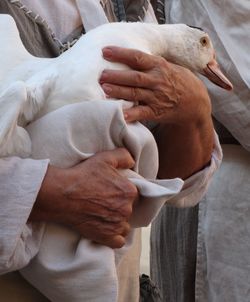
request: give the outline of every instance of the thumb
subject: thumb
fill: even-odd
[[[134,167],[135,163],[133,158],[129,152],[124,148],[119,148],[109,151],[102,152],[96,155],[99,156],[99,160],[101,156],[103,158],[100,159],[110,165],[116,169],[130,169]]]

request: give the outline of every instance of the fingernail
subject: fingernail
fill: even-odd
[[[107,74],[105,70],[104,70],[101,75],[99,81],[100,84],[104,84],[102,83],[105,82],[107,79]]]
[[[128,118],[128,114],[126,113],[124,113],[124,119],[127,120]]]
[[[124,118],[126,122],[129,122],[129,114],[125,111],[123,111]]]
[[[112,58],[112,56],[113,52],[111,48],[107,47],[106,47],[102,49],[103,57],[108,59],[111,58]]]
[[[108,84],[104,84],[103,83],[102,88],[107,95],[109,95],[112,91],[112,90],[111,86],[107,85]]]

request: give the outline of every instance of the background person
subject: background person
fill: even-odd
[[[225,71],[234,85],[234,92],[226,92],[207,82],[213,106],[213,115],[216,119],[215,125],[221,141],[224,155],[223,163],[214,178],[207,194],[198,207],[187,209],[178,209],[165,206],[152,226],[151,241],[151,276],[161,288],[163,295],[163,301],[186,302],[196,301],[219,302],[223,301],[236,302],[250,301],[249,289],[250,261],[249,255],[250,205],[250,123],[250,57],[248,53],[250,42],[248,38],[250,30],[250,3],[246,1],[232,1],[200,0],[196,1],[170,0],[165,2],[166,23],[185,23],[203,28],[210,35],[217,53],[220,65]]]

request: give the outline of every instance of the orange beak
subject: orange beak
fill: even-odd
[[[216,60],[214,58],[212,61],[208,63],[206,68],[203,69],[204,74],[210,81],[226,90],[231,90],[233,89],[233,85],[232,84],[226,77],[222,72]]]

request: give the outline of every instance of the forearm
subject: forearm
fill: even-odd
[[[202,123],[193,123],[181,125],[175,125],[159,124],[154,131],[154,135],[158,146],[159,154],[159,160],[160,162],[158,176],[160,178],[171,178],[178,177],[185,179],[205,167],[210,161],[214,143],[214,138],[213,127],[211,118],[207,116]]]
[[[180,74],[179,81],[175,81],[175,90],[178,96],[178,100],[176,101],[176,105],[166,111],[164,118],[161,119],[158,125],[154,130],[154,135],[158,146],[160,163],[158,178],[165,178],[180,177],[184,179],[190,176],[203,168],[209,163],[213,149],[214,143],[214,139],[213,126],[211,114],[211,102],[207,90],[202,82],[189,71],[178,67],[173,66],[176,71],[176,75]]]

